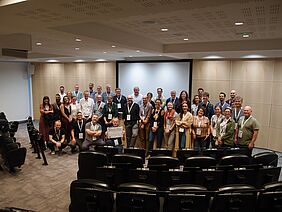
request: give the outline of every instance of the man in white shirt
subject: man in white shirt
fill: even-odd
[[[84,91],[84,99],[83,97],[80,101],[80,107],[83,117],[86,121],[90,119],[93,113],[94,101],[92,98],[89,98],[89,93],[86,89],[86,91]]]
[[[154,99],[154,103],[156,100],[156,99],[160,99],[161,101],[161,107],[164,108],[166,104],[166,100],[164,96],[163,95],[163,89],[159,87],[158,89],[157,87],[157,95]]]
[[[61,85],[60,88],[60,93],[59,91],[60,98],[60,102],[63,102],[63,97],[66,96],[65,89],[63,85]]]
[[[140,108],[142,105],[143,99],[143,95],[138,92],[140,91],[139,87],[134,87],[133,92],[134,90],[134,93],[130,95],[133,97],[133,102],[138,104]]]

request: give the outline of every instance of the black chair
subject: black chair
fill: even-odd
[[[135,182],[148,184],[152,185],[157,186],[160,180],[158,177],[158,172],[155,170],[151,170],[145,169],[147,170],[141,169],[132,169],[128,171],[130,172],[129,173],[127,181],[130,182]]]
[[[93,179],[95,178],[96,168],[97,167],[102,167],[106,165],[108,165],[108,160],[106,154],[98,152],[81,152],[80,154],[79,152],[78,163],[78,169],[79,167],[78,175],[78,179]]]
[[[216,158],[217,164],[220,160],[224,155],[224,149],[220,148],[214,149],[215,148],[211,149],[206,149],[202,151],[203,156],[208,156],[214,158],[215,160]]]
[[[112,159],[112,158],[116,153],[117,155],[119,150],[118,147],[110,146],[96,146],[95,149],[95,151],[99,152],[104,153],[107,155],[109,163],[111,163]]]
[[[262,164],[264,166],[270,166],[277,167],[278,161],[278,155],[276,153],[272,152],[263,152],[253,155],[251,162],[253,164]]]
[[[196,184],[206,187],[209,191],[213,191],[217,190],[220,186],[224,185],[224,171],[222,170],[212,170],[210,171],[207,170],[203,171],[196,171],[194,177],[194,179],[193,183]]]
[[[151,185],[133,182],[132,183],[128,183],[122,184],[118,187],[119,192],[117,192],[116,197],[116,211],[119,212],[130,211],[155,212],[159,212],[160,205],[159,198],[156,194],[157,189],[156,187]]]
[[[190,157],[197,156],[199,153],[199,151],[194,149],[183,149],[181,150],[177,150],[177,157],[179,160],[181,165],[183,165],[185,163],[186,159]]]
[[[239,168],[245,165],[249,165],[250,164],[250,160],[248,156],[244,155],[228,155],[230,156],[226,156],[222,157],[219,163],[219,165],[226,165],[224,166],[232,165],[234,167],[239,167]]]
[[[282,211],[282,182],[280,181],[281,182],[276,182],[268,184],[264,186],[264,190],[260,192],[258,199],[258,202],[256,210],[259,212],[270,211],[278,212]]]
[[[143,162],[144,165],[145,163],[145,157],[146,151],[145,149],[135,148],[124,148],[124,153],[127,154],[139,156],[142,158]]]
[[[170,187],[169,190],[171,193],[166,196],[164,200],[164,212],[177,212],[188,211],[207,212],[209,207],[210,196],[207,192],[207,190],[205,187],[197,185],[185,184],[180,184],[182,185],[178,185]]]
[[[143,168],[143,161],[141,157],[133,155],[125,154],[117,154],[113,156],[112,161],[112,165],[118,168],[134,169],[139,168]]]
[[[262,188],[263,186],[264,185],[273,182],[277,182],[279,178],[281,170],[281,167],[266,167],[268,168],[263,168],[259,169],[256,179],[256,187],[258,188]]]
[[[178,169],[180,165],[179,160],[176,158],[175,158],[168,156],[153,156],[149,158],[148,163],[148,167],[149,169],[158,170],[165,170],[174,169]]]
[[[238,147],[234,148],[225,148],[224,153],[225,156],[232,155],[239,155],[237,154],[242,155],[247,155],[247,157],[249,153],[249,149],[246,147],[247,148],[242,147],[238,148]]]
[[[194,156],[196,157],[191,157],[187,158],[184,165],[184,169],[186,169],[192,167],[192,168],[199,167],[201,169],[206,169],[210,168],[215,167],[217,163],[216,159],[211,157],[205,156]]]
[[[256,180],[255,180],[258,173],[258,170],[256,169],[240,169],[236,170],[232,169],[231,170],[227,170],[227,172],[225,180],[225,184],[246,184],[254,186],[256,186]]]
[[[151,150],[150,156],[172,156],[172,150],[168,149],[160,148],[155,149]]]
[[[257,195],[257,192],[253,186],[247,185],[240,184],[236,185],[229,185],[221,187],[215,195],[211,206],[211,212],[220,212],[231,211],[250,212],[255,211]]]
[[[71,203],[69,207],[69,211],[72,212],[78,212],[82,211],[89,212],[87,211],[104,212],[112,212],[114,200],[114,196],[112,191],[110,191],[108,185],[101,182],[95,180],[83,179],[81,180],[76,180],[71,183],[70,192]]]

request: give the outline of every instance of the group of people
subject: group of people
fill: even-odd
[[[128,147],[137,147],[146,149],[148,155],[153,148],[183,149],[186,148],[194,148],[200,151],[207,148],[214,147],[244,147],[248,149],[250,156],[256,140],[259,129],[258,121],[252,115],[252,108],[248,106],[243,107],[243,98],[237,95],[235,90],[231,90],[230,97],[226,101],[226,95],[223,91],[219,93],[219,100],[214,106],[209,100],[209,93],[200,88],[191,103],[188,93],[184,89],[177,98],[176,91],[171,91],[169,99],[164,97],[162,88],[157,88],[157,93],[154,99],[151,91],[145,95],[140,94],[139,87],[134,87],[132,94],[126,97],[121,93],[121,89],[117,87],[113,93],[110,85],[106,85],[106,91],[102,93],[102,86],[97,86],[97,91],[94,91],[94,84],[90,82],[88,90],[81,92],[76,84],[74,91],[65,93],[64,86],[60,86],[60,90],[56,97],[56,102],[51,105],[49,97],[45,96],[43,102],[40,106],[40,131],[53,155],[56,149],[60,151],[69,144],[74,153],[77,145],[80,150],[87,150],[94,145],[109,145],[120,146],[124,143]],[[120,128],[122,125],[123,129],[118,135],[113,136],[108,133],[109,128]]]

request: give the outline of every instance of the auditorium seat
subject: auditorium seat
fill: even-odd
[[[177,150],[177,157],[179,160],[181,165],[185,165],[184,164],[187,158],[191,157],[196,156],[199,154],[199,151],[194,149],[183,149],[181,150]]]
[[[95,211],[112,212],[114,200],[114,195],[112,191],[110,191],[108,185],[102,182],[94,180],[86,179],[82,179],[80,180],[76,180],[71,183],[70,192],[71,203],[69,207],[69,211],[71,212],[90,211]]]
[[[89,152],[80,152],[78,158],[78,169],[79,167],[78,174],[78,179],[84,179],[91,178],[91,179],[95,178],[95,172],[96,172],[95,168],[98,167],[102,167],[106,165],[108,165],[108,160],[106,154],[98,152],[93,152],[87,151]]]
[[[190,157],[186,159],[184,166],[184,169],[194,168],[199,167],[201,169],[207,169],[213,167],[214,169],[217,163],[216,159],[208,156],[193,156],[195,157]]]
[[[150,169],[157,170],[161,170],[178,169],[180,165],[180,164],[178,159],[170,156],[153,156],[149,158],[148,163],[148,168]]]
[[[145,158],[146,150],[144,149],[136,148],[130,147],[132,148],[124,148],[124,153],[127,154],[139,156],[142,158],[143,162],[144,165],[145,163]]]
[[[278,163],[278,155],[276,153],[272,152],[263,152],[253,155],[253,156],[251,160],[252,164],[262,164],[264,166],[271,166],[276,167]]]
[[[170,149],[160,148],[155,149],[151,150],[150,155],[151,156],[172,156],[172,150]]]
[[[215,160],[216,158],[217,164],[220,160],[224,155],[224,149],[220,148],[214,148],[212,149],[206,149],[202,151],[203,156],[208,156],[214,158]]]
[[[279,178],[281,170],[281,167],[268,167],[264,168],[260,168],[256,177],[257,178],[256,182],[256,186],[257,188],[261,188],[266,184],[273,182],[277,182]]]
[[[180,185],[176,185],[169,188],[170,193],[166,196],[165,197],[164,201],[163,210],[165,212],[177,212],[188,211],[207,212],[209,208],[210,195],[207,193],[207,189],[205,187],[197,185],[187,184],[182,184]]]
[[[250,164],[250,160],[248,156],[244,155],[239,155],[239,154],[237,155],[231,155],[222,157],[219,163],[219,165],[227,166],[230,165],[234,167],[238,167],[239,168],[244,165],[248,165]]]
[[[107,155],[108,161],[110,164],[112,160],[112,158],[116,153],[117,155],[119,150],[118,147],[110,146],[99,146],[99,145],[95,147],[95,151],[99,152],[104,153]]]
[[[211,208],[210,212],[223,212],[230,211],[247,212],[251,212],[255,211],[257,195],[257,192],[253,186],[241,184],[237,184],[239,185],[227,185],[219,188],[217,193],[216,193],[212,202]]]
[[[118,168],[125,168],[130,169],[143,168],[143,161],[141,157],[139,156],[132,155],[126,154],[117,154],[113,156],[112,161],[112,165]]]
[[[157,187],[147,184],[133,182],[131,183],[126,183],[122,184],[118,187],[118,191],[116,195],[116,212],[134,211],[139,212],[137,211],[148,212],[159,212],[160,204],[159,198],[155,192],[157,191]]]

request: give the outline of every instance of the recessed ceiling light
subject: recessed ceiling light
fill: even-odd
[[[129,57],[134,57],[130,55]]]
[[[106,54],[108,52],[104,51],[103,53]]]
[[[244,24],[243,22],[235,22],[235,23],[236,26],[240,26]]]
[[[165,32],[169,30],[166,28],[161,28],[161,31]]]
[[[54,59],[50,59],[45,62],[59,62],[59,61]]]
[[[73,62],[84,62],[84,60],[80,59],[78,59]]]
[[[81,48],[77,47],[76,46],[75,50],[79,50]]]
[[[224,58],[224,57],[216,55],[209,55],[202,58],[207,59],[219,59]]]
[[[97,59],[94,61],[99,61],[97,62],[102,61],[108,61],[104,59]]]
[[[40,42],[36,42],[37,47],[38,46],[41,46],[43,44]]]
[[[117,46],[113,45],[110,47],[114,48]]]
[[[186,41],[190,40],[187,38],[182,39],[185,41]]]
[[[76,38],[75,40],[76,42],[80,42],[83,41],[79,38]]]
[[[23,2],[28,0],[1,0],[0,2],[0,6],[5,6],[18,3]]]
[[[141,52],[139,51],[141,50],[136,50],[137,53]]]
[[[266,58],[266,56],[257,54],[248,54],[250,55],[245,55],[240,58]]]
[[[248,34],[243,34],[242,37],[245,38],[249,38],[251,36]]]
[[[159,56],[163,56],[161,53]]]

